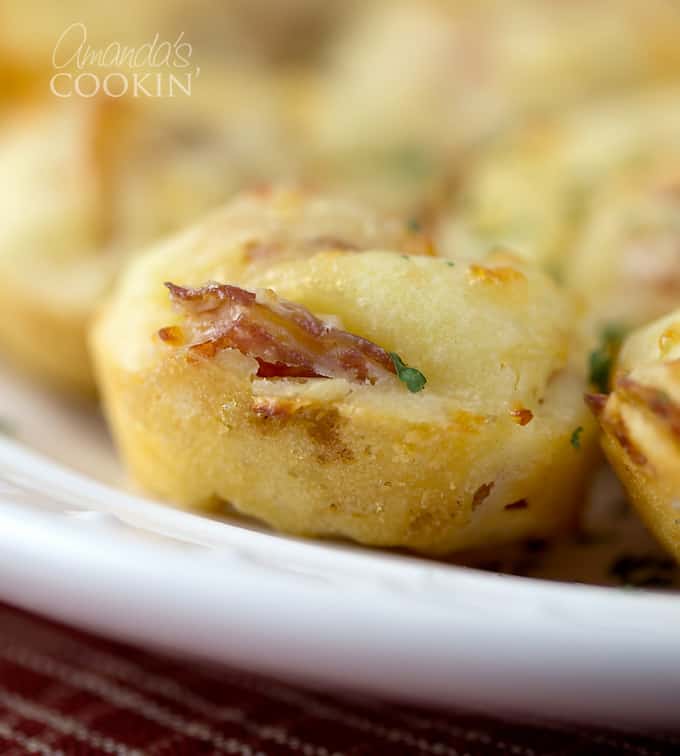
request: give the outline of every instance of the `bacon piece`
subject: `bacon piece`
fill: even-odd
[[[210,283],[201,287],[187,288],[166,282],[172,299],[188,316],[188,349],[210,357],[222,349],[233,348],[258,361],[258,377],[344,378],[355,382],[374,383],[380,378],[397,373],[387,351],[370,341],[325,323],[302,306],[282,299],[270,290],[249,291],[233,285]]]
[[[531,422],[534,416],[531,410],[523,407],[519,407],[514,409],[509,412],[511,416],[515,422],[522,426],[524,426]]]
[[[584,398],[585,402],[595,417],[598,418],[602,415],[606,407],[609,395],[601,393],[585,393]]]

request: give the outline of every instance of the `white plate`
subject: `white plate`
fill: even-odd
[[[680,707],[680,598],[678,594],[596,587],[511,576],[335,544],[316,544],[266,533],[242,524],[220,522],[178,511],[126,492],[102,422],[88,409],[70,406],[18,380],[6,371],[0,373],[0,416],[15,426],[17,441],[0,438],[0,599],[115,638],[175,651],[333,689],[348,690],[443,706],[452,705],[494,712],[649,727],[678,727]],[[577,573],[581,567],[576,546],[565,552]]]

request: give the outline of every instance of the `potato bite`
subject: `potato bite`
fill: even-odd
[[[113,129],[116,115],[102,103],[75,102],[65,108],[36,106],[15,112],[4,124],[0,138],[0,172],[4,178],[1,191],[3,211],[0,225],[0,349],[16,362],[58,386],[85,392],[93,386],[85,346],[85,326],[88,314],[106,286],[115,264],[110,254],[93,255],[96,248],[104,246],[108,225],[104,201],[106,162],[99,148],[105,144],[109,121]]]
[[[497,245],[510,246],[525,258],[559,275],[568,274],[570,253],[578,244],[582,226],[598,208],[591,206],[591,195],[614,174],[619,175],[637,164],[648,162],[661,152],[667,154],[680,149],[680,88],[666,88],[623,97],[606,98],[564,114],[540,114],[488,144],[477,160],[472,161],[461,192],[453,201],[438,231],[438,247],[444,251],[463,248],[478,255]]]
[[[319,114],[319,136],[335,149],[366,151],[411,148],[430,155],[466,147],[512,123],[519,116],[563,107],[611,92],[623,92],[645,83],[674,80],[680,68],[676,39],[680,28],[680,16],[662,0],[653,0],[643,5],[633,0],[576,0],[558,5],[537,0],[517,0],[510,4],[496,0],[445,2],[438,0],[394,0],[369,4],[353,21],[330,52],[323,106]]]
[[[369,234],[375,251],[365,251],[367,224],[343,221],[332,233],[328,223],[348,215],[329,204],[324,214],[285,200],[280,210],[252,213],[244,224],[233,206],[132,263],[95,324],[91,341],[105,408],[124,459],[136,480],[147,490],[182,507],[224,512],[226,503],[287,533],[344,537],[375,546],[399,546],[433,554],[556,532],[571,523],[592,455],[594,425],[583,403],[582,354],[572,340],[572,310],[566,298],[544,275],[502,255],[474,265],[410,253],[412,233]]]
[[[680,560],[680,311],[676,311],[636,331],[626,340],[617,364],[611,394],[595,394],[589,399],[603,430],[603,447],[644,522],[670,553]]]
[[[587,324],[596,330],[616,325],[619,330],[636,328],[674,310],[680,302],[680,183],[680,155],[665,153],[649,161],[641,160],[622,171],[618,171],[596,191],[590,201],[589,216],[566,264],[566,282],[584,301]]]

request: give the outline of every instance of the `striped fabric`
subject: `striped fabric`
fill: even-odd
[[[463,713],[425,711],[362,699],[339,699],[237,671],[188,663],[96,638],[0,605],[0,753],[11,756],[22,754],[114,754],[118,756],[193,754],[340,756],[422,754],[449,756],[484,756],[491,755],[542,756],[625,753],[631,756],[657,756],[680,753],[680,737],[649,737],[572,727],[511,722]]]

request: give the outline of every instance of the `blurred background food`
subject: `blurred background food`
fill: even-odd
[[[452,196],[452,205],[439,230],[444,244],[483,248],[494,244],[511,246],[521,255],[562,275],[571,267],[572,251],[579,247],[583,227],[601,210],[596,197],[603,183],[612,182],[620,175],[658,159],[661,152],[667,159],[680,148],[680,88],[651,87],[619,95],[605,94],[573,109],[561,109],[528,118],[490,142],[471,165],[459,192]]]

